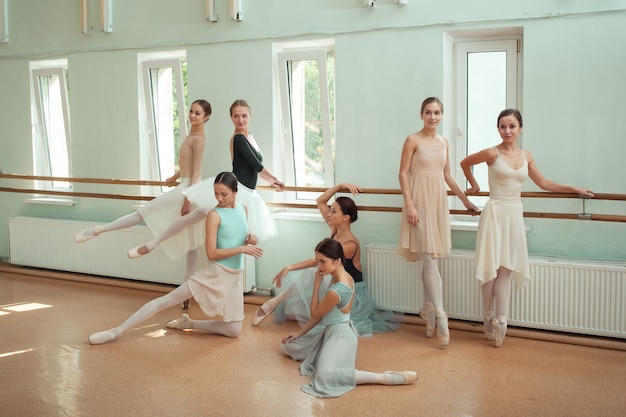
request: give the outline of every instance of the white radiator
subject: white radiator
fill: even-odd
[[[103,276],[179,285],[185,280],[185,257],[173,261],[158,247],[151,253],[138,259],[129,259],[127,255],[128,249],[143,244],[153,238],[148,226],[141,225],[126,229],[106,233],[83,243],[74,243],[74,235],[85,228],[103,224],[89,222],[43,218],[23,217],[14,217],[9,219],[9,240],[10,260],[12,264],[55,270],[82,273]],[[249,292],[255,285],[255,265],[254,258],[246,256],[245,284],[244,291]],[[207,261],[204,248],[201,248],[200,264]]]
[[[563,258],[531,257],[530,262],[532,280],[523,290],[517,291],[513,287],[509,324],[516,326],[621,338],[626,338],[626,263],[578,260]],[[408,262],[398,254],[394,245],[371,244],[366,249],[366,281],[371,295],[380,309],[417,314],[423,302],[420,276],[421,262]],[[474,252],[456,250],[447,258],[438,260],[443,282],[444,307],[451,318],[482,322],[483,316],[480,283],[474,276]]]

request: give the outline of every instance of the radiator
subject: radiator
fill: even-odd
[[[25,217],[14,217],[9,219],[9,242],[10,260],[12,264],[32,267],[151,282],[180,285],[185,279],[185,257],[172,262],[164,251],[157,247],[152,253],[137,259],[128,259],[127,254],[128,249],[143,244],[153,238],[148,226],[140,225],[127,229],[105,233],[81,244],[74,242],[74,235],[84,229],[101,223],[43,218]],[[249,293],[255,286],[255,265],[254,258],[245,255],[246,265],[244,275],[245,280],[244,291]],[[208,262],[203,248],[201,248],[200,264]]]
[[[511,325],[516,326],[602,336],[626,338],[626,262],[605,262],[546,257],[531,257],[530,264],[532,280],[522,291],[513,289],[509,319]],[[421,262],[408,262],[398,254],[395,246],[378,244],[373,244],[366,247],[366,280],[370,293],[379,309],[417,314],[423,302],[420,274]],[[455,250],[448,258],[438,260],[443,282],[444,305],[450,318],[483,322],[482,300],[479,281],[474,278],[474,252]]]

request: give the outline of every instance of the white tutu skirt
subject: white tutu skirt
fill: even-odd
[[[144,221],[151,231],[154,236],[158,236],[162,234],[175,222],[181,219],[181,208],[184,201],[184,192],[189,189],[189,179],[185,178],[181,182],[177,187],[159,196],[142,206],[138,210]],[[185,255],[190,250],[192,250],[204,244],[205,239],[203,222],[201,222],[185,228],[175,235],[163,241],[160,246],[166,253],[171,260],[175,260]]]
[[[265,202],[259,194],[254,190],[250,189],[239,182],[238,185],[237,202],[245,204],[247,211],[248,231],[256,236],[259,242],[267,240],[273,237],[277,236],[278,232],[276,224]]]
[[[218,205],[216,198],[215,200],[214,186],[215,177],[210,177],[199,182],[189,187],[183,191],[183,193],[191,203],[206,214]]]

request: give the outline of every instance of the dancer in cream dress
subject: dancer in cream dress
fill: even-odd
[[[477,212],[477,207],[469,201],[450,172],[448,145],[448,139],[436,133],[443,114],[443,104],[435,97],[429,97],[423,101],[420,112],[424,124],[422,129],[406,138],[402,151],[399,175],[399,181],[404,200],[402,211],[398,252],[409,261],[421,260],[422,264],[421,278],[423,286],[424,304],[419,313],[426,322],[426,336],[432,337],[436,327],[439,345],[445,346],[449,344],[448,318],[443,305],[442,279],[438,270],[437,259],[447,256],[451,248],[451,238],[450,219],[446,184],[463,203],[467,209]]]
[[[512,282],[516,282],[516,288],[522,289],[530,279],[530,274],[521,195],[523,183],[528,176],[542,189],[550,192],[576,193],[585,197],[594,197],[590,189],[562,185],[545,179],[536,166],[530,152],[519,148],[518,137],[522,130],[522,117],[519,111],[514,109],[506,109],[498,115],[497,127],[502,140],[501,144],[470,155],[460,163],[469,184],[468,193],[472,194],[481,190],[472,172],[472,166],[487,162],[490,197],[481,215],[477,236],[476,251],[476,277],[481,283],[484,312],[484,332],[487,340],[493,340],[496,347],[501,347],[506,334]]]

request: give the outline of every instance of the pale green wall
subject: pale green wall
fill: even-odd
[[[422,99],[433,94],[442,97],[447,92],[444,41],[446,32],[517,27],[523,31],[523,62],[522,111],[525,119],[523,145],[531,150],[544,176],[555,181],[588,186],[599,192],[626,193],[625,173],[626,89],[626,53],[622,45],[626,37],[626,1],[586,1],[532,0],[521,2],[446,0],[435,3],[410,0],[406,7],[396,7],[391,0],[378,0],[376,10],[363,9],[361,0],[285,0],[244,1],[244,22],[236,23],[226,18],[228,2],[217,0],[219,23],[204,20],[204,0],[141,0],[113,2],[113,34],[99,32],[98,1],[92,1],[94,32],[90,37],[79,33],[79,3],[74,0],[9,0],[10,43],[0,45],[0,169],[10,173],[32,174],[32,157],[28,61],[42,59],[67,57],[70,72],[73,175],[78,177],[139,178],[137,53],[173,49],[187,49],[190,99],[207,98],[215,110],[206,128],[205,176],[229,169],[228,139],[233,130],[228,115],[229,104],[238,97],[248,100],[253,108],[252,128],[266,156],[267,166],[278,172],[281,161],[274,160],[273,141],[278,135],[273,126],[272,43],[303,39],[335,38],[336,48],[337,180],[354,182],[369,188],[398,188],[397,171],[403,138],[422,127],[417,113]],[[531,253],[626,260],[626,224],[614,223],[527,219],[529,248]],[[280,236],[264,245],[265,255],[257,264],[257,284],[265,288],[282,265],[311,255],[312,246],[329,232],[323,222],[278,220]],[[0,193],[0,224],[6,224],[10,216],[23,215],[108,221],[131,211],[130,202],[82,198],[74,208],[25,204],[23,194]],[[372,242],[396,243],[399,214],[363,212],[354,227],[364,246]],[[579,202],[526,200],[526,211],[579,211]],[[624,203],[591,202],[586,206],[590,212],[625,214]],[[133,188],[75,184],[76,191],[137,193]],[[357,197],[357,204],[400,205],[400,197]],[[453,243],[456,248],[473,248],[475,233],[453,232]],[[8,257],[8,239],[5,226],[0,233],[0,257]],[[27,187],[24,182],[0,181],[1,186]],[[538,189],[528,180],[525,190]],[[494,117],[494,145],[498,141]]]

